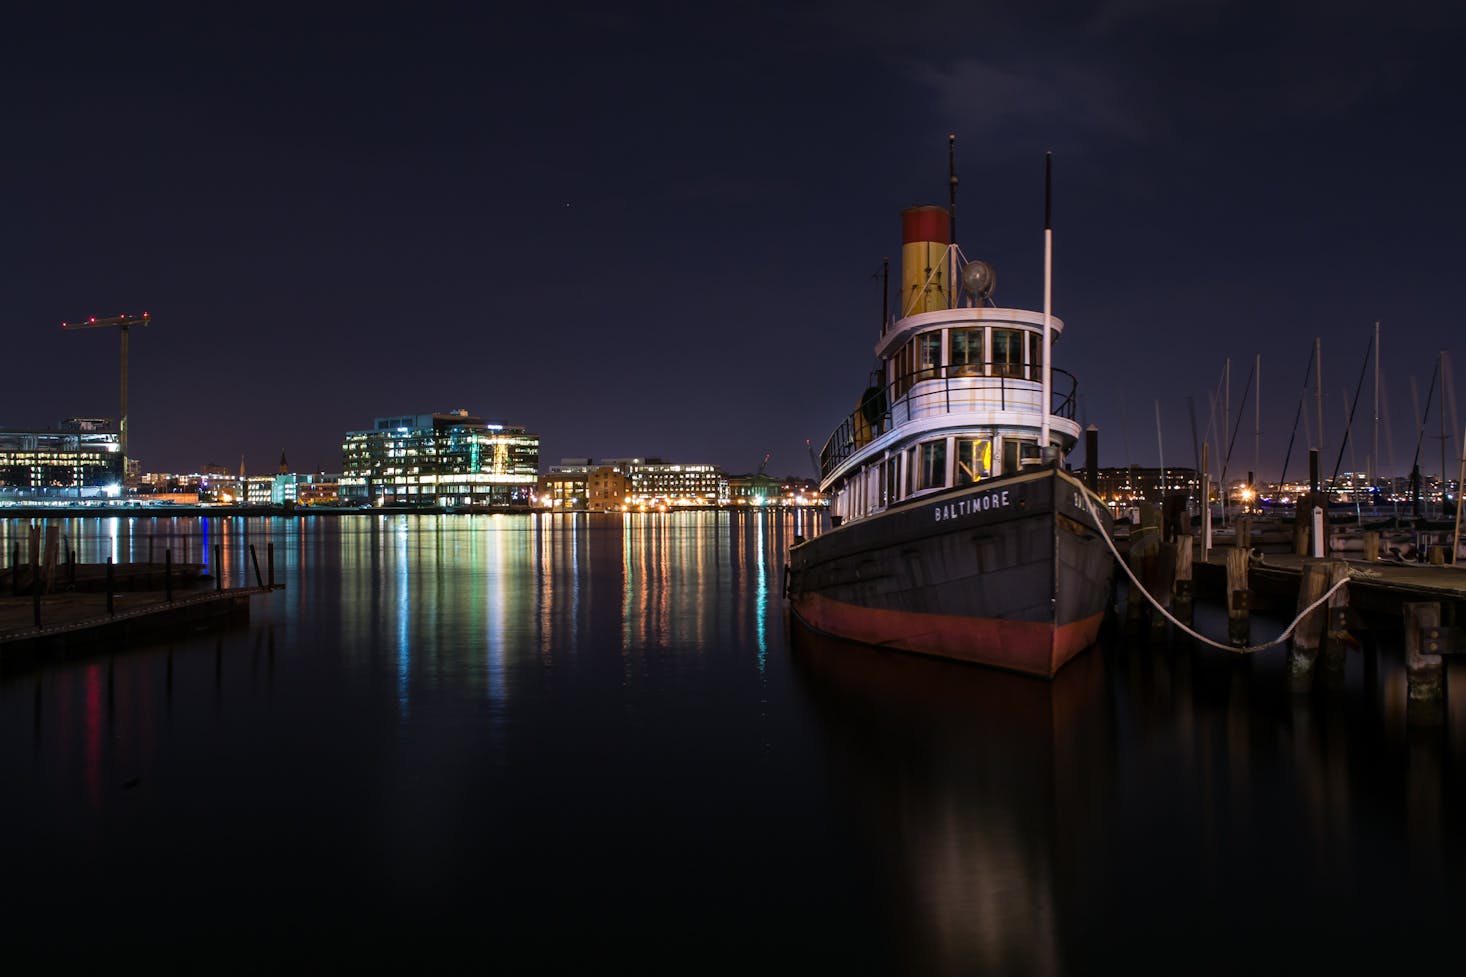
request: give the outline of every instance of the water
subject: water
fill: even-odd
[[[816,531],[794,514],[691,513],[611,516],[73,520],[63,526],[84,560],[146,558],[148,547],[220,556],[226,581],[247,580],[272,543],[282,592],[255,599],[249,626],[0,675],[0,830],[5,853],[0,933],[10,961],[19,957],[225,972],[456,966],[463,958],[514,972],[987,974],[1178,973],[1460,965],[1466,938],[1466,712],[1453,705],[1436,726],[1411,725],[1398,651],[1366,645],[1306,695],[1289,693],[1280,651],[1250,659],[1112,634],[1050,682],[815,641],[790,630],[782,598],[782,556],[795,534]],[[5,553],[25,528],[0,522]]]

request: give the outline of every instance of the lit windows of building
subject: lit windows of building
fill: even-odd
[[[12,500],[47,500],[104,499],[118,496],[125,475],[118,433],[110,419],[72,418],[62,422],[55,430],[30,430],[0,429],[0,498]]]
[[[523,429],[469,415],[466,409],[440,413],[377,418],[372,430],[347,433],[343,445],[343,468],[339,485],[340,500],[350,504],[458,507],[530,505],[538,477],[539,438]]]

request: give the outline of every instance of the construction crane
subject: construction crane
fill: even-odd
[[[125,478],[128,453],[128,358],[129,328],[134,325],[145,326],[150,323],[150,314],[145,312],[140,315],[121,315],[102,318],[94,317],[74,322],[61,323],[63,329],[119,328],[121,338],[120,411],[119,424],[119,445],[123,459],[123,473]]]
[[[756,473],[760,476],[764,476],[771,457],[771,451],[766,451]]]

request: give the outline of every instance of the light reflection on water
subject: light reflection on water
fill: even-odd
[[[783,556],[795,536],[818,532],[805,513],[694,512],[678,514],[67,520],[63,531],[86,560],[219,550],[226,581],[246,581],[272,544],[282,591],[257,602],[250,626],[26,671],[0,670],[0,816],[9,882],[0,912],[9,936],[113,955],[122,943],[166,947],[248,933],[245,958],[303,942],[357,963],[418,962],[491,943],[501,955],[534,952],[548,969],[754,972],[777,962],[827,972],[1068,974],[1118,969],[1231,973],[1257,964],[1407,965],[1422,954],[1460,953],[1466,915],[1466,692],[1455,669],[1450,709],[1436,727],[1411,726],[1397,651],[1358,651],[1309,694],[1290,694],[1280,654],[1249,659],[1113,637],[1047,682],[827,643],[789,632],[782,602]],[[135,894],[93,924],[87,941],[68,941],[77,891],[111,891],[122,878]],[[25,525],[0,521],[0,552],[28,544]]]

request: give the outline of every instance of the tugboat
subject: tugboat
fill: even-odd
[[[1079,440],[1075,377],[1050,365],[1050,353],[1065,324],[1050,312],[1052,238],[1048,164],[1046,160],[1044,311],[1038,312],[994,306],[995,270],[982,260],[967,260],[952,238],[952,209],[927,205],[903,211],[901,314],[888,322],[874,350],[880,362],[854,412],[841,422],[820,452],[821,490],[830,498],[831,528],[790,548],[787,594],[794,619],[812,632],[879,647],[943,657],[1050,678],[1067,662],[1095,642],[1110,602],[1114,563],[1107,541],[1112,517],[1094,492],[1065,468],[1064,460]]]

